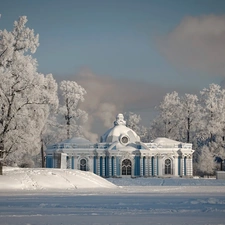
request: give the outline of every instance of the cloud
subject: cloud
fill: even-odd
[[[212,15],[196,17],[187,17],[183,19],[177,27],[165,36],[158,40],[158,45],[162,54],[166,56],[169,61],[173,63],[177,67],[184,69],[191,69],[206,72],[213,75],[224,75],[225,73],[225,15],[220,16]]]
[[[84,133],[85,137],[94,142],[109,128],[113,126],[114,119],[118,113],[133,112],[140,115],[144,126],[149,126],[156,113],[155,107],[162,101],[164,95],[175,90],[182,94],[188,91],[177,87],[165,87],[158,84],[128,79],[113,78],[110,76],[104,75],[104,76],[93,73],[90,69],[82,69],[78,74],[67,76],[58,76],[58,82],[62,79],[69,80],[73,80],[83,87],[84,87],[87,92],[85,96],[85,101],[81,103],[80,107],[88,113],[88,120],[84,128]]]
[[[117,114],[132,111],[132,112],[145,115],[149,112],[148,117],[151,118],[151,112],[155,110],[155,106],[159,104],[163,97],[166,93],[172,91],[172,89],[161,87],[158,85],[143,82],[135,80],[130,80],[115,78],[108,76],[103,76],[95,74],[88,69],[83,69],[76,75],[72,76],[67,79],[74,80],[83,87],[84,87],[88,94],[85,96],[85,100],[82,104],[82,109],[84,109],[89,115],[88,123],[87,127],[91,129],[91,127],[93,132],[97,129],[98,134],[102,134],[109,128],[113,126],[113,122]]]

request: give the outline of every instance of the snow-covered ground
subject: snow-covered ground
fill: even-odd
[[[185,225],[194,224],[217,225],[225,224],[225,180],[207,179],[197,179],[169,178],[165,179],[159,178],[135,178],[137,179],[126,178],[108,179],[106,180],[91,173],[73,170],[47,169],[18,169],[4,168],[4,175],[0,177],[0,225],[7,225],[15,224],[20,225],[56,225],[63,224],[68,225],[72,224],[85,225],[117,225],[132,224],[130,225],[143,224],[181,224]]]
[[[32,190],[48,192],[51,191],[58,191],[67,190],[97,188],[114,188],[115,185],[96,175],[90,172],[85,172],[78,170],[67,170],[55,169],[35,168],[29,169],[13,167],[4,167],[3,174],[0,178],[0,190],[7,191],[14,191],[12,190],[21,191]]]

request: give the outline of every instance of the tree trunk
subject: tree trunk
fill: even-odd
[[[187,118],[187,124],[188,122],[187,126],[188,124],[187,135],[187,143],[191,142],[190,141],[190,117]]]
[[[3,168],[1,160],[0,163],[0,175],[3,175]]]
[[[41,160],[42,164],[41,162],[42,168],[45,168],[45,164],[44,155],[44,149],[43,140],[41,140]]]
[[[68,119],[67,126],[67,139],[71,138],[70,137],[70,124]]]
[[[3,140],[1,140],[0,143],[0,175],[3,175],[3,161],[2,161],[4,157],[4,147]]]
[[[67,115],[66,114],[65,118],[67,121],[67,139],[71,138],[70,137],[70,120],[72,117],[70,115],[69,103],[69,99],[67,97],[66,101]]]

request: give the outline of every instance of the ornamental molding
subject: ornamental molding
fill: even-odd
[[[133,158],[132,155],[126,152],[124,152],[121,156],[121,160],[128,159],[133,160],[134,156]]]

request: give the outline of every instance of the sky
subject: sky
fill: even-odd
[[[225,69],[225,0],[190,0],[186,1],[176,0],[73,0],[41,0],[37,1],[23,0],[1,0],[0,15],[0,29],[12,30],[14,21],[24,14],[28,19],[27,26],[33,29],[39,36],[40,45],[35,55],[39,64],[38,71],[45,74],[52,73],[57,81],[65,80],[74,80],[87,90],[87,95],[83,106],[90,115],[88,127],[100,121],[108,128],[117,114],[131,111],[141,115],[143,121],[147,127],[156,114],[155,108],[162,100],[164,95],[169,92],[176,91],[182,96],[184,93],[197,94],[211,83],[224,85]]]

